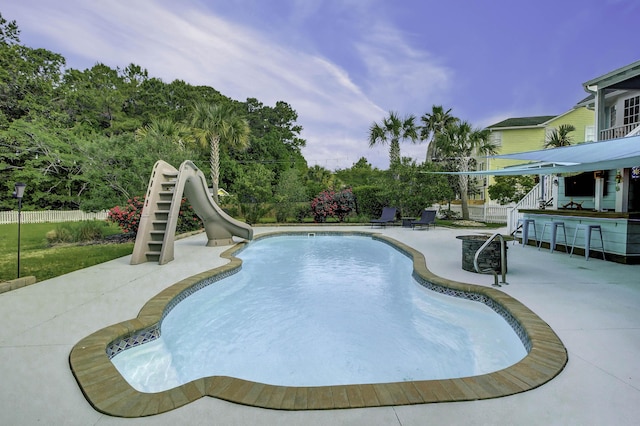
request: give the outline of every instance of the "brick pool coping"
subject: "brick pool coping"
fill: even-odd
[[[205,396],[213,397],[240,404],[270,409],[293,410],[342,409],[491,399],[520,393],[536,388],[551,380],[562,371],[568,360],[567,350],[550,326],[524,305],[510,296],[494,288],[448,280],[433,274],[427,267],[423,254],[392,238],[369,232],[305,232],[287,231],[258,235],[256,239],[279,235],[321,234],[364,235],[387,243],[413,258],[414,277],[423,285],[447,293],[463,293],[482,298],[493,308],[499,307],[501,314],[513,318],[521,330],[520,337],[527,342],[528,354],[516,364],[498,371],[477,376],[440,380],[427,380],[374,384],[298,387],[269,385],[225,376],[205,377],[163,392],[145,393],[135,390],[120,374],[111,361],[107,351],[116,342],[123,341],[158,326],[170,307],[175,306],[175,300],[203,281],[232,273],[240,268],[242,261],[233,255],[245,247],[247,243],[239,243],[220,255],[230,262],[217,268],[187,278],[165,289],[146,303],[136,318],[107,327],[84,338],[73,347],[69,357],[70,367],[85,397],[96,410],[109,415],[123,417],[139,417],[159,414],[182,406]]]

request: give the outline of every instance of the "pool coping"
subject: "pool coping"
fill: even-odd
[[[249,243],[238,243],[220,255],[230,263],[182,280],[159,293],[144,305],[136,318],[106,327],[80,340],[73,348],[69,356],[69,364],[78,384],[89,403],[99,412],[118,417],[139,417],[159,414],[177,408],[206,396],[255,407],[285,410],[307,410],[359,408],[476,400],[497,398],[532,390],[553,379],[562,371],[568,360],[567,350],[551,327],[522,303],[497,289],[449,280],[435,275],[428,269],[424,255],[411,247],[394,239],[374,232],[356,231],[282,231],[257,235],[256,240],[279,235],[331,234],[368,236],[387,243],[413,258],[413,275],[421,284],[445,293],[460,292],[486,298],[509,314],[524,331],[529,353],[516,364],[498,371],[477,376],[440,380],[427,380],[372,384],[305,387],[294,387],[263,384],[226,376],[215,376],[202,378],[163,392],[147,393],[137,391],[123,378],[110,360],[108,350],[114,343],[142,335],[145,330],[153,330],[181,296],[205,280],[213,281],[233,273],[241,267],[242,261],[234,255]]]

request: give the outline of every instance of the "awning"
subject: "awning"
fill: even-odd
[[[628,168],[640,166],[640,135],[604,141],[584,143],[565,147],[501,155],[488,157],[496,159],[527,160],[533,161],[530,163],[514,166],[498,170],[488,170],[463,173],[457,172],[439,172],[446,174],[495,175],[518,175],[566,173]]]

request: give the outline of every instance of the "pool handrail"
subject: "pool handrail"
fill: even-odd
[[[494,233],[476,252],[474,258],[474,269],[479,273],[492,273],[494,276],[494,282],[493,286],[500,287],[503,285],[508,285],[508,282],[506,282],[506,246],[504,238],[500,233]],[[501,269],[502,281],[500,284],[498,281],[498,276],[496,271],[491,268],[485,269],[481,271],[478,262],[479,256],[484,249],[496,239],[497,237],[500,241],[501,253]]]

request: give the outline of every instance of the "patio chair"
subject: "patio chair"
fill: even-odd
[[[395,220],[397,209],[393,207],[384,207],[381,215],[379,219],[372,219],[370,222],[372,228],[375,224],[383,227],[388,223],[396,221]]]
[[[411,222],[412,229],[415,229],[417,226],[421,227],[425,225],[428,229],[431,224],[435,227],[436,211],[434,210],[423,210],[420,219]]]

